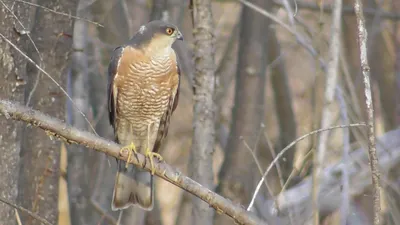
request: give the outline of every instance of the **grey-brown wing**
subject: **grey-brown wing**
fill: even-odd
[[[114,79],[117,73],[118,66],[120,58],[121,58],[124,47],[125,46],[121,46],[114,49],[114,50],[112,54],[110,62],[108,68],[108,85],[107,90],[108,102],[108,106],[109,120],[111,125],[115,128],[116,107],[116,103],[114,102],[114,98],[117,93],[114,93],[114,90],[113,85]]]

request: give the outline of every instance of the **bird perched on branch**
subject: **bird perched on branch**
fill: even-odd
[[[175,25],[161,21],[152,21],[142,26],[127,44],[116,48],[113,52],[108,70],[109,79],[108,86],[108,106],[110,122],[114,129],[115,138],[116,142],[126,146],[120,151],[129,150],[129,158],[135,153],[141,153],[149,157],[152,169],[151,173],[119,160],[112,201],[112,210],[124,209],[132,205],[137,205],[146,210],[151,210],[153,206],[154,190],[153,192],[154,157],[163,160],[158,152],[162,141],[167,134],[170,118],[177,106],[179,94],[180,70],[176,54],[171,46],[177,40],[183,40],[183,36]]]

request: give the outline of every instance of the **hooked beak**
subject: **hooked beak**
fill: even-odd
[[[183,36],[181,32],[179,30],[176,36],[176,39],[179,40],[183,41]]]

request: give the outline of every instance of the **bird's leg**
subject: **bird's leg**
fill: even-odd
[[[154,163],[153,161],[153,157],[155,157],[160,161],[164,160],[163,159],[161,155],[157,153],[153,152],[152,151],[150,148],[150,129],[152,124],[151,123],[148,125],[147,132],[147,146],[145,154],[145,156],[149,158],[151,167],[151,174],[154,175],[155,171]]]
[[[147,156],[149,158],[151,167],[151,174],[154,175],[155,171],[155,169],[153,159],[155,156],[160,162],[161,160],[162,162],[163,158],[160,154],[153,152],[148,148],[146,150],[145,156]]]
[[[124,150],[127,150],[128,152],[128,158],[125,166],[127,169],[129,164],[127,163],[130,161],[132,156],[132,152],[134,152],[136,154],[138,153],[135,146],[133,142],[131,144],[126,146],[122,148],[121,147],[120,153],[122,154]]]

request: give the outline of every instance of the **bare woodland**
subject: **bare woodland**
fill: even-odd
[[[129,225],[225,225],[229,224],[308,225],[395,225],[400,224],[400,8],[399,0],[328,0],[322,1],[300,0],[136,0],[0,0],[0,225]],[[115,158],[126,161],[128,157],[113,140],[113,131],[107,116],[107,68],[112,50],[125,42],[144,24],[152,20],[164,20],[176,24],[184,35],[184,41],[173,44],[181,66],[180,94],[178,107],[172,117],[168,135],[161,151],[164,161],[155,160],[156,193],[154,210],[148,212],[132,206],[121,213],[111,211],[111,200],[117,164]],[[150,171],[149,159],[138,153],[128,162]]]

